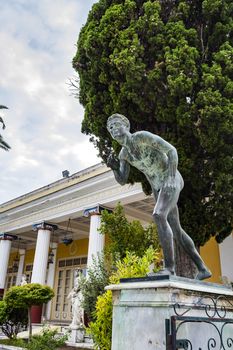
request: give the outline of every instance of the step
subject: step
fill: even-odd
[[[90,349],[94,349],[94,345],[91,343],[76,343],[66,342],[66,344],[67,346],[75,348],[75,350],[81,350]],[[68,348],[67,350],[69,350]],[[71,348],[70,350],[72,350]]]

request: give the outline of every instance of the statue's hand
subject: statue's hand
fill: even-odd
[[[113,170],[118,170],[119,168],[119,161],[112,155],[110,155],[107,160],[107,166],[111,168]]]

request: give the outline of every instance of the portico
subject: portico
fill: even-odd
[[[93,257],[103,250],[105,237],[99,233],[101,218],[101,212],[104,208],[113,209],[119,200],[125,205],[129,204],[128,213],[130,217],[140,219],[145,223],[150,219],[150,215],[130,206],[131,203],[146,199],[140,185],[120,187],[116,182],[111,171],[104,166],[99,164],[42,188],[3,204],[0,207],[0,232],[5,232],[15,236],[16,241],[4,241],[5,250],[7,256],[0,254],[1,266],[5,265],[5,270],[1,269],[2,277],[2,291],[6,285],[6,271],[10,272],[8,276],[18,276],[8,281],[8,286],[15,284],[20,284],[22,274],[26,274],[29,282],[48,284],[55,288],[56,294],[51,307],[53,318],[64,320],[71,319],[69,303],[66,297],[73,284],[73,269],[82,269],[85,273],[87,266],[91,266]],[[18,253],[20,247],[20,258],[17,271],[13,271],[14,255]],[[65,237],[73,241],[67,245],[63,244]],[[52,263],[49,259],[49,254],[52,250]],[[46,318],[50,316],[47,307]]]

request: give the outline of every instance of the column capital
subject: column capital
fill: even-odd
[[[16,240],[19,238],[15,235],[14,235],[6,233],[0,233],[0,240],[9,240],[11,241]]]
[[[45,230],[54,231],[58,229],[58,226],[54,224],[53,224],[43,221],[43,222],[35,224],[32,225],[34,231],[41,230],[39,229]]]
[[[103,210],[107,210],[108,212],[112,212],[112,209],[99,204],[96,205],[96,206],[89,208],[85,209],[83,213],[83,214],[84,217],[88,217],[94,215],[101,215],[101,213]]]

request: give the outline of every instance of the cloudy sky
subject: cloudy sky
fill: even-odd
[[[69,79],[76,76],[71,63],[76,50],[75,46],[81,26],[85,23],[89,11],[96,0],[0,0],[0,41],[1,45],[0,64],[0,103],[9,107],[3,114],[7,128],[0,133],[12,148],[9,152],[0,151],[0,204],[61,178],[63,170],[68,169],[71,174],[99,162],[93,145],[89,143],[89,138],[80,132],[83,110],[78,101],[72,96],[68,83]]]

